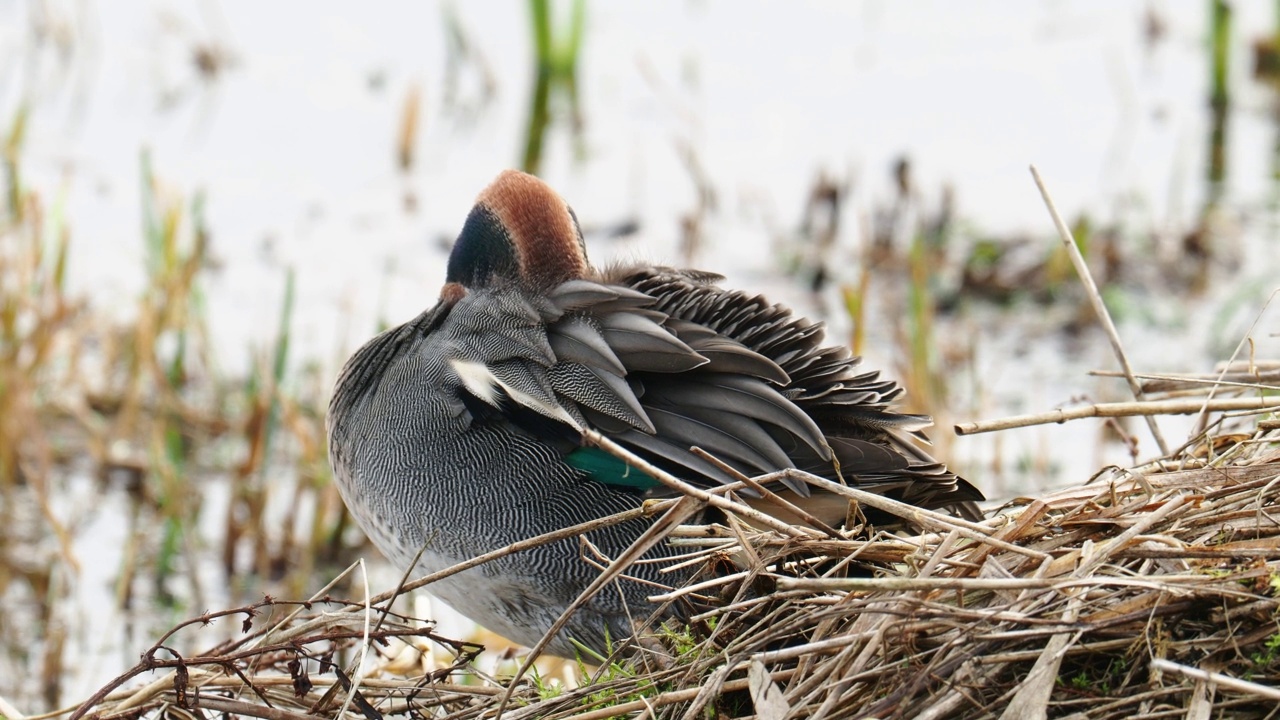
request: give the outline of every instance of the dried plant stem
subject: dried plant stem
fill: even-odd
[[[1280,409],[1280,398],[1271,397],[1217,399],[1207,403],[1200,398],[1184,400],[1171,400],[1113,403],[1100,403],[1033,414],[1014,416],[993,420],[956,424],[953,429],[960,436],[1023,427],[1064,422],[1083,418],[1197,414],[1206,408],[1210,412],[1246,411]]]
[[[227,699],[208,695],[201,695],[191,704],[196,708],[206,709],[214,712],[261,718],[265,720],[322,720],[323,716],[293,712],[252,703]],[[336,717],[344,717],[342,713]]]
[[[715,456],[697,447],[692,447],[690,452],[712,464],[760,494],[762,498],[795,517],[825,533],[830,537],[839,540],[844,538],[839,532],[822,521],[807,511],[775,493],[755,479],[748,477]]]
[[[1203,373],[1153,374],[1135,373],[1136,378],[1145,382],[1143,388],[1145,393],[1167,392],[1182,389],[1200,391],[1205,384],[1232,388],[1273,390],[1275,383],[1280,382],[1280,371],[1270,370],[1254,372]],[[1097,377],[1124,377],[1121,372],[1104,370],[1092,370],[1087,374]]]
[[[687,595],[701,593],[713,588],[741,581],[749,577],[750,573],[744,571],[721,576],[708,580],[685,586],[673,591],[647,597],[650,602],[659,603],[673,601]]]
[[[0,715],[1,715],[12,720],[23,720],[26,716],[20,712],[2,696],[0,696]]]
[[[820,578],[777,578],[777,587],[784,591],[828,592],[894,592],[948,590],[977,591],[1054,589],[1059,591],[1079,587],[1123,587],[1162,588],[1173,591],[1188,585],[1193,586],[1211,584],[1214,579],[1204,575],[1164,575],[1158,583],[1148,580],[1115,576],[1092,576],[1075,579],[1029,578],[944,578],[940,577]]]
[[[1214,684],[1237,691],[1247,693],[1275,701],[1280,701],[1280,689],[1236,678],[1220,673],[1207,671],[1183,665],[1162,659],[1154,659],[1149,663],[1153,669],[1162,671],[1175,673]]]
[[[1075,242],[1069,229],[1056,208],[1055,204],[1036,167],[1032,164],[1030,171],[1052,218],[1059,235],[1080,278],[1092,306],[1104,328],[1136,401],[1143,398],[1143,391],[1129,363],[1117,330],[1104,303],[1088,267]],[[1162,455],[1167,456],[1170,451],[1153,416],[1146,415],[1146,421]]]
[[[830,492],[847,497],[865,505],[910,521],[920,526],[954,532],[969,539],[1001,549],[1039,559],[1046,558],[1047,554],[1030,548],[1026,548],[991,537],[992,529],[981,523],[976,523],[934,511],[921,508],[896,500],[835,482],[797,470],[788,470],[778,474],[786,474],[803,479],[807,482]],[[772,476],[764,476],[763,480]]]

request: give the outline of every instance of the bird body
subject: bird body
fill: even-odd
[[[341,495],[361,527],[389,559],[406,568],[421,551],[416,571],[432,573],[508,544],[636,507],[668,491],[654,479],[582,441],[583,430],[593,429],[688,482],[708,488],[735,477],[690,450],[698,446],[748,477],[794,467],[927,507],[957,508],[968,514],[981,493],[928,456],[917,444],[929,418],[892,411],[900,387],[860,368],[846,349],[821,345],[821,327],[761,298],[719,288],[716,274],[639,265],[592,269],[574,213],[556,193],[535,177],[508,170],[480,195],[450,256],[446,282],[435,307],[371,340],[349,360],[339,377],[329,409],[330,456]],[[522,644],[533,645],[597,574],[577,538],[567,538],[465,571],[430,585],[430,591],[481,625]],[[632,615],[644,617],[645,582],[670,583],[653,565],[643,565],[580,609],[547,650],[569,658],[575,653],[569,637],[597,650],[632,633]],[[592,532],[585,538],[608,557],[615,557],[650,525],[640,518]],[[831,524],[842,523],[848,503],[819,497],[794,480],[779,490],[798,500],[838,511]],[[670,556],[675,552],[664,545],[651,550],[648,557]]]

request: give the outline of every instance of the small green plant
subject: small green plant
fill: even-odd
[[[1124,677],[1129,668],[1129,660],[1123,656],[1117,656],[1109,659],[1105,667],[1099,669],[1096,664],[1082,665],[1075,674],[1058,677],[1058,686],[1068,686],[1078,691],[1101,695],[1109,695],[1114,688],[1123,686]]]
[[[564,684],[554,679],[544,679],[535,665],[530,669],[531,681],[540,700],[548,700],[558,697],[564,693]]]
[[[1250,655],[1250,659],[1254,666],[1253,670],[1260,670],[1268,667],[1275,662],[1280,655],[1280,630],[1267,638],[1263,645],[1263,649]]]
[[[698,646],[698,641],[694,636],[690,627],[686,625],[677,628],[664,624],[659,636],[675,651],[677,661],[688,658]]]
[[[655,695],[658,690],[652,681],[643,679],[637,681],[637,674],[634,669],[618,661],[608,662],[607,657],[613,655],[613,644],[606,628],[605,656],[571,638],[571,641],[578,651],[577,664],[583,687],[600,686],[599,690],[582,697],[581,704],[585,706],[609,706],[627,703]],[[599,663],[602,667],[593,675],[587,668],[584,656]]]
[[[1082,671],[1071,677],[1070,682],[1072,687],[1078,690],[1088,690],[1092,684],[1090,677],[1083,671]]]

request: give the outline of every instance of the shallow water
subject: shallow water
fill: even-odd
[[[856,280],[858,256],[876,212],[896,197],[890,167],[902,155],[911,158],[921,215],[936,213],[945,187],[954,189],[958,236],[1057,241],[1026,166],[1039,166],[1064,216],[1115,227],[1135,266],[1164,255],[1177,265],[1177,244],[1214,196],[1218,259],[1209,266],[1209,290],[1193,295],[1157,274],[1118,290],[1122,334],[1138,369],[1204,371],[1232,350],[1280,277],[1273,245],[1278,150],[1274,91],[1250,78],[1250,42],[1275,28],[1271,6],[1236,4],[1224,180],[1208,181],[1210,123],[1205,6],[1199,3],[722,3],[591,4],[578,80],[585,128],[577,139],[560,123],[551,127],[540,174],[564,194],[588,229],[636,220],[641,231],[624,239],[590,238],[595,261],[635,257],[681,264],[680,218],[698,205],[685,148],[715,191],[716,209],[702,217],[703,242],[691,261],[811,314],[826,312],[836,338],[849,332],[834,286]],[[208,315],[224,372],[235,376],[274,335],[286,267],[298,273],[293,359],[319,361],[328,373],[382,321],[403,322],[435,300],[448,247],[475,195],[499,170],[519,163],[532,77],[526,7],[519,3],[311,3],[306,14],[258,3],[128,5],[17,2],[0,6],[0,121],[7,123],[24,101],[32,111],[22,160],[27,183],[61,205],[72,232],[71,282],[98,305],[124,314],[142,283],[140,156],[145,147],[164,186],[174,194],[204,193],[217,270],[207,279]],[[977,357],[956,367],[944,413],[950,422],[1049,409],[1077,398],[1124,399],[1123,385],[1084,374],[1116,367],[1104,339],[1091,325],[1078,337],[1061,332],[1071,309],[1019,303],[1011,310],[975,301],[939,321],[938,352]],[[1122,446],[1100,443],[1098,423],[1090,422],[955,439],[945,425],[933,432],[941,451],[995,497],[1083,480],[1103,464],[1129,462]],[[108,498],[77,536],[80,641],[91,661],[63,697],[83,697],[137,655],[90,631],[107,621],[123,508]],[[793,240],[813,178],[823,170],[852,183],[833,260],[834,285],[818,298],[781,272],[777,247]],[[893,330],[901,306],[876,295],[868,318],[866,361],[895,375],[903,360]],[[415,164],[405,173],[396,166],[395,139],[405,99],[416,86],[423,97]],[[461,62],[456,78],[447,74],[446,16],[451,11],[482,61]],[[196,50],[226,61],[214,76],[202,76],[191,59]],[[1274,331],[1260,333],[1259,357],[1277,356]],[[32,33],[41,15],[65,49]],[[1161,421],[1176,446],[1187,424]],[[1136,422],[1144,458],[1155,448]],[[1147,33],[1153,16],[1163,28],[1156,40]],[[23,695],[0,679],[0,695]],[[220,602],[214,580],[204,602]],[[1260,326],[1275,329],[1274,308]]]

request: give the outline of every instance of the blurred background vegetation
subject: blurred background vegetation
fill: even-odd
[[[1230,352],[1276,285],[1280,146],[1276,91],[1280,24],[1274,4],[1125,2],[931,3],[550,2],[309,4],[307,11],[242,2],[128,4],[18,0],[0,4],[0,122],[4,169],[0,215],[0,696],[28,710],[56,708],[101,686],[181,617],[270,595],[304,598],[357,557],[366,557],[379,589],[398,578],[351,525],[329,480],[323,425],[327,394],[342,360],[366,338],[434,302],[449,244],[476,193],[504,166],[542,174],[576,207],[595,261],[638,257],[711,269],[829,323],[833,342],[846,342],[908,388],[910,409],[935,414],[937,452],[996,499],[1087,479],[1096,468],[1154,454],[1139,424],[1085,423],[1068,435],[1030,430],[956,440],[951,422],[1127,397],[1122,382],[1085,373],[1115,367],[1025,170],[1034,161],[1054,191],[1140,369],[1203,371]],[[1254,354],[1276,358],[1272,320]]]

